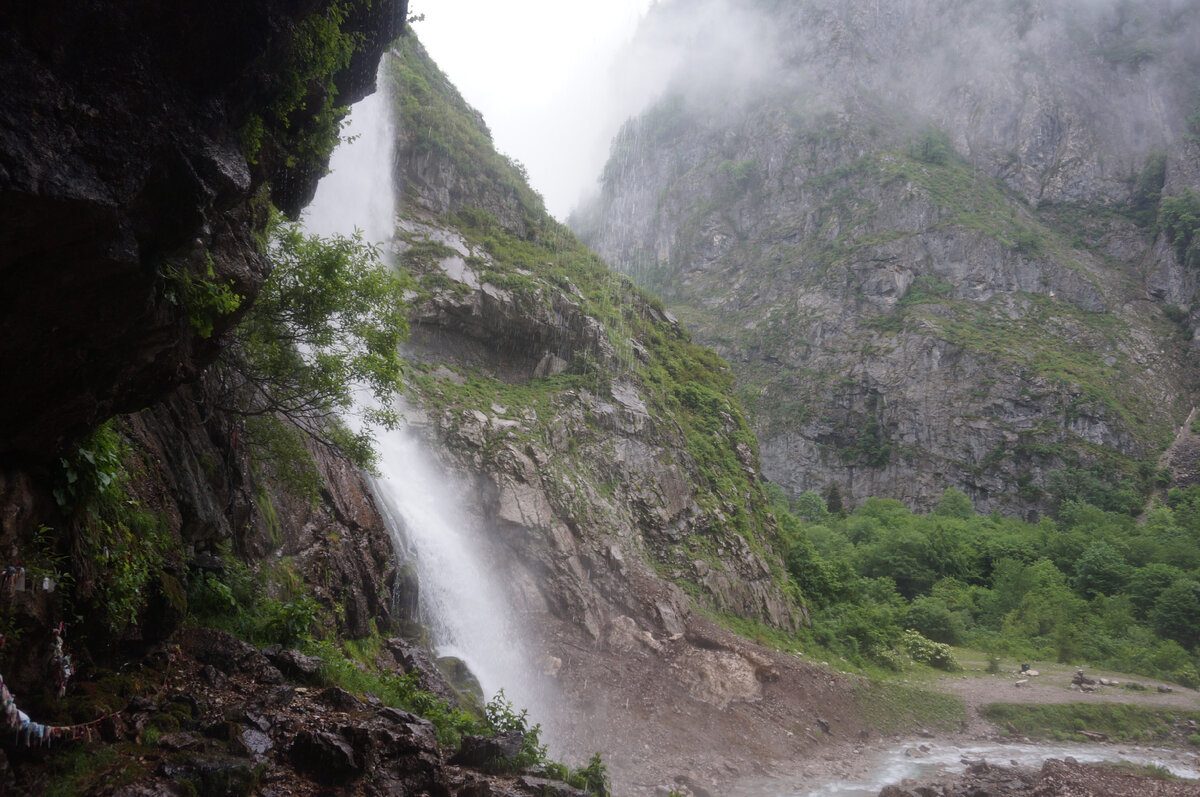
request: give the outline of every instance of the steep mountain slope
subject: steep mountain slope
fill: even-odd
[[[506,160],[493,152],[486,131],[413,40],[389,67],[389,76],[400,85],[398,183],[406,187],[401,227],[401,261],[420,277],[412,323],[413,391],[454,458],[492,479],[488,514],[530,533],[549,535],[565,550],[558,564],[579,570],[571,535],[586,543],[587,570],[619,571],[626,555],[643,555],[684,583],[690,580],[717,607],[790,628],[797,621],[775,582],[782,581],[772,522],[756,478],[754,441],[730,392],[729,369],[709,352],[690,343],[687,334],[626,279],[615,274],[544,213],[541,203]],[[580,594],[579,611],[595,611],[591,597]],[[598,637],[601,626],[590,616],[583,623]]]
[[[614,273],[547,215],[511,163],[493,152],[487,130],[413,39],[396,52],[386,71],[399,99],[397,182],[403,189],[397,258],[419,278],[412,323],[409,417],[433,442],[443,465],[467,486],[462,501],[487,530],[490,560],[504,577],[514,609],[534,632],[536,662],[561,694],[554,741],[576,756],[602,749],[624,792],[649,793],[678,775],[703,784],[800,754],[812,742],[790,726],[822,712],[847,733],[858,733],[862,720],[852,716],[855,686],[808,664],[758,648],[718,627],[705,614],[719,611],[789,630],[803,620],[802,605],[783,572],[776,529],[757,480],[755,446],[722,361],[690,341],[685,331],[627,279]]]
[[[962,488],[983,511],[1037,512],[1070,495],[1120,509],[1134,509],[1157,477],[1151,465],[1190,410],[1196,385],[1190,222],[1156,221],[1159,204],[1192,212],[1200,170],[1194,77],[1200,64],[1200,12],[1188,4],[990,2],[874,3],[681,2],[655,7],[638,47],[669,52],[681,39],[704,44],[705,63],[683,59],[667,94],[617,136],[598,198],[571,219],[585,241],[624,271],[662,294],[669,307],[731,362],[760,440],[765,475],[791,492],[836,488],[854,501],[881,494],[927,509],[947,485]]]

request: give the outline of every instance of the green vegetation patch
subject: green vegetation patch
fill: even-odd
[[[958,729],[967,718],[966,707],[960,698],[926,690],[893,681],[862,682],[855,690],[855,698],[859,705],[858,715],[865,724],[883,734],[903,733],[918,728],[948,731]]]
[[[1103,733],[1112,742],[1163,743],[1179,741],[1189,721],[1200,722],[1200,712],[1116,703],[1086,703],[1074,702],[1058,704],[989,704],[980,710],[981,715],[1004,728],[1011,734],[1060,741],[1092,741],[1079,732]]]
[[[400,123],[405,133],[414,137],[414,145],[418,153],[435,155],[453,165],[477,197],[492,196],[514,204],[530,229],[539,227],[545,215],[543,200],[528,186],[524,166],[495,151],[489,131],[481,116],[470,107],[429,56],[414,34],[410,31],[397,42],[385,64],[386,79],[398,108]]]

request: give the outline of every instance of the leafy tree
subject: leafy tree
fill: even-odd
[[[832,484],[829,488],[826,494],[826,503],[827,511],[832,514],[839,514],[845,511],[840,489],[836,484]]]
[[[1022,581],[1028,586],[1017,606],[1004,618],[1002,630],[1006,633],[1028,637],[1049,637],[1069,627],[1076,616],[1083,613],[1084,603],[1073,596],[1067,586],[1065,576],[1050,561],[1042,560],[1028,567],[1022,575]]]
[[[1191,188],[1185,188],[1182,193],[1176,196],[1162,198],[1159,210],[1159,222],[1168,239],[1175,247],[1179,260],[1189,265],[1194,259],[1193,242],[1200,241],[1200,197]]]
[[[917,136],[910,147],[910,156],[917,160],[934,165],[946,165],[956,154],[952,141],[947,133],[937,128],[928,127]]]
[[[895,581],[898,591],[905,597],[910,599],[928,590],[936,580],[936,571],[930,566],[931,553],[927,538],[913,529],[902,529],[881,537],[878,541],[859,550],[860,572],[869,577],[889,577]]]
[[[1129,568],[1121,554],[1109,544],[1101,541],[1090,546],[1075,563],[1075,589],[1086,598],[1092,598],[1099,594],[1113,596],[1123,591],[1129,575]]]
[[[1152,621],[1156,630],[1161,636],[1175,641],[1188,648],[1194,648],[1200,641],[1200,623],[1196,622],[1200,615],[1200,583],[1187,579],[1177,581],[1162,592],[1155,604],[1152,615]]]
[[[280,434],[283,418],[317,443],[336,448],[362,467],[373,463],[372,433],[377,427],[393,428],[399,419],[393,407],[403,367],[397,348],[408,334],[403,295],[407,283],[381,263],[375,247],[363,241],[361,235],[324,237],[305,234],[296,224],[282,224],[275,229],[269,251],[274,267],[256,302],[238,328],[233,345],[228,348],[219,368],[226,408],[247,418],[264,420]],[[355,410],[355,390],[361,387],[376,402],[372,407]],[[338,418],[357,411],[361,425],[359,431],[349,431]],[[268,434],[258,423],[259,438]]]
[[[794,512],[797,517],[807,522],[816,523],[825,523],[829,518],[831,511],[818,493],[810,490],[801,493],[794,502]]]
[[[1165,590],[1184,576],[1183,571],[1174,566],[1159,562],[1154,562],[1134,571],[1128,583],[1127,591],[1132,602],[1136,616],[1142,620],[1148,619],[1158,599]]]
[[[1135,184],[1130,209],[1134,221],[1141,226],[1146,227],[1153,223],[1157,213],[1163,187],[1165,183],[1167,167],[1167,154],[1161,150],[1152,150],[1148,155],[1142,172]]]
[[[973,504],[966,494],[955,488],[949,487],[944,492],[931,513],[935,515],[963,519],[969,519],[974,517],[975,513]]]
[[[923,636],[936,642],[953,645],[959,643],[964,632],[962,620],[951,612],[943,600],[933,597],[918,597],[910,605],[904,615],[903,621],[906,628],[917,631]]]

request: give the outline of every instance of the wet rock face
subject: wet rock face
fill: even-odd
[[[483,271],[489,256],[435,220],[410,209],[407,232],[443,242],[457,253],[425,267],[438,272],[454,286],[434,293],[414,307],[409,356],[431,369],[427,412],[410,411],[409,422],[428,431],[449,470],[466,485],[467,505],[494,534],[516,606],[523,612],[556,619],[591,642],[605,639],[611,622],[632,616],[659,633],[679,634],[690,611],[685,594],[650,571],[651,562],[669,579],[694,581],[716,609],[751,616],[778,627],[794,628],[802,619],[782,593],[769,564],[776,555],[769,549],[756,549],[730,526],[726,508],[705,507],[705,487],[682,431],[654,411],[648,389],[631,376],[615,376],[599,387],[548,393],[543,402],[467,409],[454,401],[464,373],[478,373],[514,386],[542,385],[547,361],[590,358],[612,373],[621,374],[605,325],[582,309],[582,297],[541,280],[535,293],[500,290],[456,264],[465,257]],[[713,540],[707,560],[695,562],[686,543],[699,536]],[[741,467],[753,472],[758,462],[749,450],[737,453]],[[632,312],[658,313],[630,296]]]
[[[239,315],[213,316],[211,333],[191,323],[203,308],[189,307],[169,285],[172,273],[227,286],[248,301],[254,297],[268,270],[252,239],[265,217],[250,202],[266,179],[272,179],[274,202],[295,213],[313,192],[320,169],[299,175],[287,171],[289,151],[269,138],[253,163],[244,156],[240,134],[248,119],[274,101],[289,67],[297,22],[329,5],[321,0],[157,4],[90,0],[63,4],[22,4],[7,11],[0,35],[0,77],[6,88],[0,100],[0,278],[5,302],[0,317],[0,367],[8,386],[0,400],[0,455],[46,459],[110,414],[142,408],[180,382],[191,379],[216,356],[220,336]],[[353,14],[345,28],[366,32],[366,44],[339,84],[338,102],[349,102],[371,89],[377,55],[404,18],[405,0],[389,0]]]

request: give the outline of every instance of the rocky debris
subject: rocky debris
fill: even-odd
[[[962,776],[931,782],[906,782],[885,787],[878,797],[1151,797],[1194,797],[1200,794],[1200,786],[1157,779],[1101,765],[1085,765],[1069,760],[1049,759],[1038,771],[991,765],[985,762],[970,763]]]
[[[365,709],[365,704],[356,697],[346,690],[335,686],[331,686],[317,694],[316,698],[318,702],[336,711],[344,713],[353,713]]]
[[[226,632],[200,627],[185,630],[180,637],[180,647],[189,655],[206,665],[210,665],[223,674],[240,674],[249,675],[259,682],[265,684],[278,684],[283,681],[283,675],[258,649]]]
[[[274,747],[274,743],[264,731],[257,728],[245,728],[233,741],[235,748],[240,754],[262,761]]]
[[[1095,687],[1097,684],[1095,680],[1085,675],[1084,670],[1077,670],[1071,680],[1071,684],[1080,687]]]
[[[405,673],[416,674],[419,687],[451,703],[457,699],[457,693],[435,662],[433,657],[423,648],[397,636],[386,640],[386,647],[398,665]]]
[[[217,756],[195,756],[182,759],[166,759],[159,769],[159,773],[170,781],[172,785],[187,782],[193,786],[192,793],[209,794],[228,794],[251,793],[259,779],[254,763],[241,758]]]
[[[122,777],[135,779],[119,795],[260,793],[277,795],[329,793],[425,794],[431,797],[586,797],[585,793],[534,773],[511,775],[488,774],[498,759],[511,759],[519,753],[525,737],[517,731],[493,737],[466,737],[460,752],[448,762],[432,723],[407,711],[383,705],[380,700],[363,700],[338,687],[316,688],[264,683],[257,677],[256,662],[245,647],[234,645],[219,632],[196,628],[177,658],[162,672],[145,672],[142,683],[164,682],[155,694],[136,696],[130,703],[138,710],[113,717],[109,742],[137,742],[173,706],[187,706],[189,710],[175,712],[181,729],[161,734],[154,745],[136,747],[140,765]],[[214,685],[203,676],[207,667],[194,652],[210,660],[217,641],[231,650],[223,663],[230,669],[224,681]],[[292,699],[280,702],[275,696],[282,689],[288,689]]]

